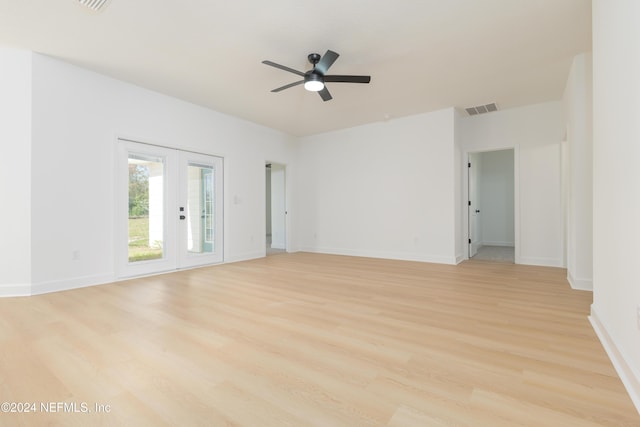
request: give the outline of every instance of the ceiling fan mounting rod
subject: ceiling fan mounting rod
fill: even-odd
[[[321,56],[320,54],[316,53],[312,53],[308,55],[308,61],[315,66],[320,60]]]

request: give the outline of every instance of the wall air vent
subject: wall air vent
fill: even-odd
[[[80,4],[85,6],[94,11],[100,11],[106,4],[110,0],[77,0]]]
[[[488,104],[479,106],[465,108],[465,110],[468,114],[470,116],[487,113],[490,112],[498,111],[498,107],[496,103],[490,103],[492,104]]]

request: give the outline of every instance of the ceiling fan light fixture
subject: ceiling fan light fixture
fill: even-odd
[[[313,73],[309,73],[305,78],[304,88],[308,91],[316,92],[320,91],[324,88],[324,84],[322,76]]]

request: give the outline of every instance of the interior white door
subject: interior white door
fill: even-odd
[[[200,265],[217,263],[223,260],[223,239],[222,232],[223,206],[222,189],[223,163],[222,158],[123,140],[119,140],[117,157],[118,169],[116,214],[117,222],[116,245],[117,273],[120,278],[156,273]]]
[[[479,174],[481,165],[478,153],[469,153],[468,162],[468,221],[469,221],[468,228],[469,236],[468,240],[469,244],[469,258],[475,256],[481,244],[480,209],[479,190],[478,186]]]

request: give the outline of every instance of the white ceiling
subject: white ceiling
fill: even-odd
[[[456,106],[464,107],[495,102],[503,109],[521,105],[560,99],[573,55],[591,50],[591,0],[583,0],[259,0],[110,0],[102,11],[94,14],[75,0],[0,0],[0,46],[18,47],[50,55],[131,83],[296,135],[306,135]],[[326,102],[300,85],[276,94],[269,90],[300,79],[296,76],[260,63],[266,59],[303,71],[311,68],[306,56],[313,52],[323,54],[328,48],[341,54],[328,74],[371,74],[371,84],[328,83],[334,100]]]

